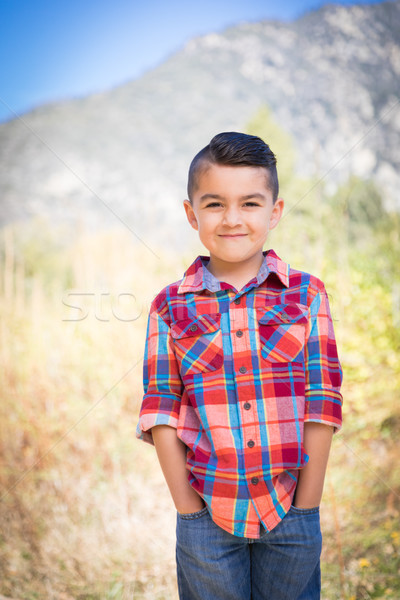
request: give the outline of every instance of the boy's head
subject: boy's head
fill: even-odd
[[[266,187],[271,191],[274,204],[278,198],[279,188],[276,164],[276,157],[267,144],[259,137],[242,133],[232,132],[226,132],[218,134],[212,138],[211,142],[196,155],[192,161],[189,170],[188,185],[187,189],[189,201],[191,202],[198,183],[198,178],[211,164],[233,166],[240,166],[263,167],[266,172]]]
[[[189,224],[198,232],[200,240],[210,253],[209,270],[218,277],[222,277],[227,269],[240,273],[247,280],[256,274],[263,259],[262,250],[270,232],[278,223],[282,214],[284,203],[283,199],[278,197],[278,183],[275,157],[267,145],[258,137],[239,133],[230,132],[216,135],[207,147],[197,154],[190,165],[188,188],[189,200],[184,200],[184,206]]]

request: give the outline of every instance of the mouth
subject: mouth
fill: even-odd
[[[234,238],[243,237],[247,235],[248,234],[220,234],[219,237],[228,238]]]

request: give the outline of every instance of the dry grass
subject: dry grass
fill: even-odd
[[[154,293],[154,283],[148,251],[133,244],[122,233],[80,237],[68,251],[72,297],[61,286],[56,273],[48,282],[40,268],[21,282],[22,262],[8,230],[4,262],[1,308],[1,390],[1,527],[0,555],[2,592],[11,596],[27,598],[173,598],[175,594],[173,551],[174,535],[174,512],[152,448],[135,440],[135,430],[142,389],[142,360],[148,307]],[[174,277],[165,252],[158,262],[159,280]],[[60,270],[65,259],[63,250],[60,254]],[[130,294],[118,302],[119,294]]]

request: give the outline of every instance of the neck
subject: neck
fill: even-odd
[[[219,280],[234,285],[236,289],[240,289],[249,281],[256,276],[264,260],[264,254],[261,252],[239,263],[233,263],[219,260],[212,256],[211,255],[207,266],[208,270]]]

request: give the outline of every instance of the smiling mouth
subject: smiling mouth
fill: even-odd
[[[230,238],[237,237],[243,237],[247,235],[248,234],[220,234],[220,237],[226,237]]]

